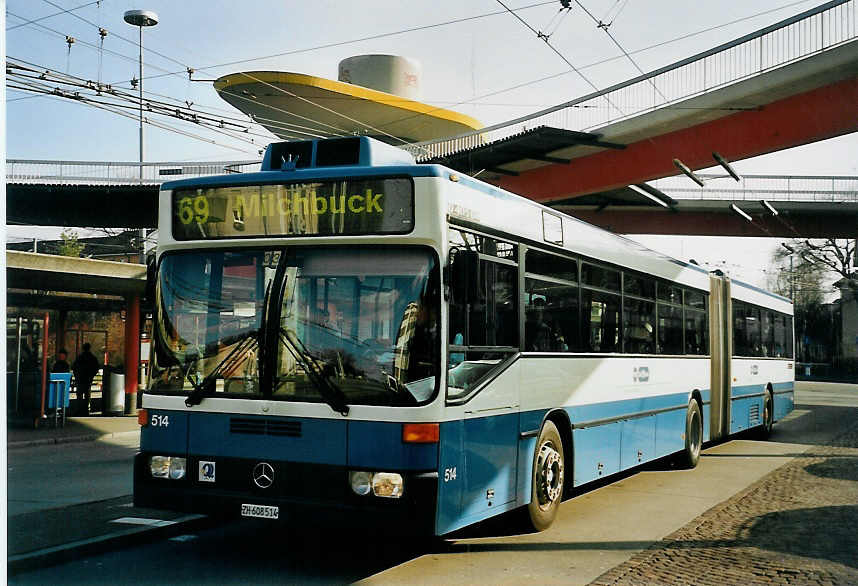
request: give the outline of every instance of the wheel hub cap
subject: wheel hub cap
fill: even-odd
[[[562,493],[563,481],[563,465],[560,453],[559,453],[550,442],[543,445],[539,451],[537,463],[537,492],[539,503],[541,508],[545,508],[559,499]]]

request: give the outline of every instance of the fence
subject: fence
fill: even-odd
[[[171,180],[229,173],[259,171],[261,161],[191,162],[162,162],[154,163],[94,161],[51,161],[8,159],[6,163],[6,182],[31,183],[77,184],[158,184]]]
[[[649,184],[675,199],[725,200],[736,201],[788,201],[837,203],[838,202],[858,202],[858,176],[793,176],[771,175],[744,175],[738,183],[728,176],[720,175],[697,174],[706,183],[706,187],[699,187],[684,176],[675,176],[649,182]]]

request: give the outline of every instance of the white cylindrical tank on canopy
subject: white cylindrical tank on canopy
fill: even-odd
[[[421,85],[422,69],[421,64],[417,60],[401,56],[391,55],[360,55],[347,58],[339,63],[338,80],[415,100],[421,100]]]

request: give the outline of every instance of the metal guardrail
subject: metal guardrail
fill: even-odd
[[[155,185],[172,180],[212,175],[258,171],[260,167],[260,161],[190,162],[154,162],[150,163],[97,161],[58,161],[6,159],[6,182],[22,183],[61,184],[114,184],[118,185],[149,184]]]
[[[778,201],[819,202],[837,203],[842,202],[858,202],[858,176],[794,176],[772,175],[743,175],[738,183],[727,175],[696,174],[706,183],[705,187],[699,187],[684,176],[673,176],[649,182],[649,184],[675,199],[680,200]]]
[[[588,131],[668,106],[751,77],[856,39],[856,0],[833,0],[819,6],[709,50],[613,86],[529,115],[445,139],[420,142],[405,147],[420,161],[426,160],[481,146],[540,126],[550,126],[569,130]]]

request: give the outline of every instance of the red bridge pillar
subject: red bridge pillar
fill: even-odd
[[[134,413],[137,408],[137,399],[139,368],[140,326],[140,295],[136,294],[126,298],[125,347],[125,382],[126,404],[126,413]]]

